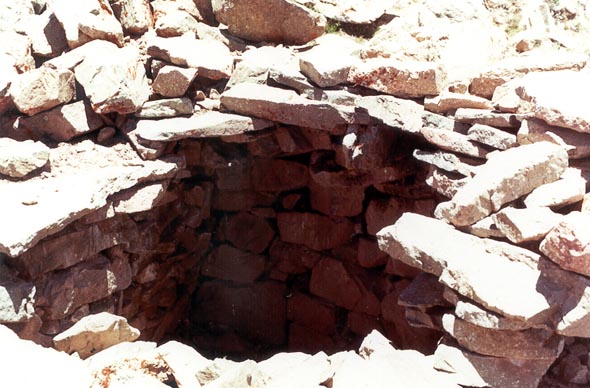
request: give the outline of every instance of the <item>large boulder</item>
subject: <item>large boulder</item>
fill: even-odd
[[[324,17],[314,11],[292,1],[288,0],[212,0],[213,10],[218,21],[227,25],[230,32],[241,38],[257,42],[261,41],[299,45],[304,44],[324,34],[326,21]]]

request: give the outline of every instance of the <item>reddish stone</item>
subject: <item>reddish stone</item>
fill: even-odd
[[[313,209],[330,216],[347,216],[352,217],[361,213],[363,209],[363,203],[365,195],[364,187],[360,186],[338,187],[334,187],[322,186],[316,183],[312,180],[309,185],[310,193],[311,205]]]
[[[73,313],[78,307],[109,296],[118,290],[118,284],[110,262],[103,255],[98,255],[92,258],[65,270],[52,272],[40,278],[36,283],[37,290],[36,301],[36,307],[42,307],[45,312],[45,319],[61,319]]]
[[[257,279],[264,271],[266,261],[264,256],[254,254],[250,252],[245,252],[227,245],[222,245],[213,251],[202,264],[201,271],[202,275],[208,276],[220,279],[230,280],[239,283],[250,283]]]
[[[405,308],[397,303],[401,292],[411,283],[405,279],[394,283],[395,288],[392,292],[384,297],[381,303],[383,322],[387,337],[390,338],[395,345],[403,349],[414,349],[426,354],[432,354],[436,348],[437,343],[442,335],[442,332],[424,328],[418,328],[410,326],[406,319]]]
[[[318,261],[323,257],[323,255],[304,246],[296,244],[291,244],[285,243],[277,239],[272,244],[269,251],[270,259],[274,264],[274,269],[289,274],[299,274],[306,273],[309,269],[313,268]]]
[[[215,180],[216,187],[220,190],[239,191],[247,190],[252,188],[250,177],[250,166],[245,163],[236,162],[230,163],[225,162],[226,166],[215,169],[216,182]]]
[[[221,236],[238,248],[257,253],[261,253],[268,247],[274,236],[274,230],[265,219],[245,212],[242,212],[230,217],[224,217],[218,231]]]
[[[328,335],[316,332],[309,328],[297,323],[291,323],[289,326],[288,349],[289,352],[302,352],[310,354],[314,354],[321,351],[332,353],[336,347],[334,340]]]
[[[388,274],[396,275],[403,278],[407,278],[412,279],[419,275],[422,271],[415,267],[410,266],[399,260],[394,258],[389,258],[386,265],[384,272]]]
[[[422,200],[417,200],[402,198],[391,198],[383,200],[372,200],[369,204],[366,211],[365,216],[367,227],[367,232],[372,235],[376,235],[377,232],[386,226],[392,225],[404,212],[410,212],[428,216],[432,215],[436,206],[436,202],[430,199]]]
[[[352,332],[361,336],[366,336],[374,330],[382,332],[384,331],[378,317],[373,316],[353,311],[349,311],[347,318],[347,326]]]
[[[337,150],[336,157],[337,163],[348,169],[361,170],[371,170],[385,167],[392,156],[391,149],[396,137],[395,132],[381,127],[369,126],[349,126],[348,130]]]
[[[335,332],[336,328],[336,315],[333,307],[321,302],[318,300],[304,294],[299,293],[295,293],[287,300],[287,319],[301,325],[312,329],[318,333],[331,334]]]
[[[287,191],[307,186],[309,179],[308,169],[305,165],[295,162],[277,159],[256,159],[252,162],[251,171],[251,181],[253,186],[256,191]]]
[[[360,287],[362,295],[355,307],[354,306],[354,311],[374,316],[379,316],[381,309],[381,305],[379,300],[374,293],[368,290],[364,287]]]
[[[277,156],[281,154],[281,149],[273,133],[268,131],[267,133],[253,134],[247,145],[248,151],[251,155],[260,157],[265,158],[271,158]]]
[[[381,266],[386,264],[389,257],[386,253],[380,250],[376,241],[370,240],[366,238],[360,238],[358,242],[357,261],[361,267],[367,268],[371,268]]]
[[[216,191],[212,199],[212,205],[214,209],[229,212],[250,210],[256,206],[271,206],[275,199],[275,195],[268,195],[268,193],[261,193],[249,190],[241,191],[227,191],[223,190],[221,191]]]
[[[281,201],[281,206],[285,209],[289,210],[293,210],[299,201],[301,199],[302,195],[297,193],[292,193],[284,196]]]
[[[352,311],[363,296],[360,288],[341,262],[333,258],[325,257],[313,268],[309,288],[311,293],[324,298],[340,306]]]
[[[193,321],[200,325],[211,329],[224,330],[231,329],[247,339],[259,344],[280,345],[286,341],[286,309],[285,288],[284,284],[268,281],[255,283],[245,287],[230,287],[224,283],[217,281],[212,281],[202,284],[196,295],[194,302],[195,307],[192,315]]]
[[[293,212],[289,213],[279,213],[277,217],[278,226],[282,241],[291,243],[302,244],[316,250],[323,250],[333,248],[346,243],[351,240],[355,232],[355,228],[353,223],[347,219],[342,217],[328,217],[310,213],[300,213]]]

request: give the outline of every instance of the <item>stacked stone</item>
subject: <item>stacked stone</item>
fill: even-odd
[[[397,346],[435,353],[435,368],[454,373],[450,383],[437,373],[444,386],[535,386],[564,348],[564,337],[588,337],[588,278],[585,198],[590,121],[581,97],[574,93],[590,83],[585,56],[557,51],[548,56],[540,50],[500,60],[507,48],[487,9],[474,3],[460,9],[450,3],[426,2],[402,10],[368,42],[334,34],[323,36],[327,18],[343,25],[372,24],[386,12],[380,1],[368,1],[361,10],[344,1],[339,5],[317,0],[311,9],[292,0],[252,1],[83,0],[75,8],[66,0],[24,2],[0,6],[0,35],[7,44],[0,49],[0,136],[0,208],[10,221],[0,225],[0,320],[25,337],[50,346],[58,335],[89,314],[107,312],[123,315],[147,339],[158,340],[175,331],[209,352],[240,354],[282,349],[313,351],[353,348],[374,328],[386,334]],[[573,340],[554,370],[562,381],[586,384],[588,349]],[[305,45],[298,47],[265,45],[261,42]],[[469,51],[473,60],[465,62],[464,51]],[[278,25],[276,15],[289,15]]]

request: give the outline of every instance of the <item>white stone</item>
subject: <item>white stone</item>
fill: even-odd
[[[8,138],[0,138],[0,173],[15,178],[21,178],[30,173],[46,165],[49,160],[49,148],[42,143],[29,140],[21,142]]]
[[[540,241],[560,220],[562,216],[552,211],[547,207],[535,207],[522,209],[518,209],[511,207],[507,207],[492,216],[495,224],[500,231],[511,241],[517,244],[528,241]]]
[[[146,101],[139,110],[135,113],[135,117],[140,118],[166,118],[192,114],[194,109],[192,101],[189,98],[183,97],[181,98],[174,98],[150,101]]]
[[[563,174],[559,180],[541,185],[532,191],[524,200],[526,207],[558,207],[581,201],[586,193],[586,187],[587,181],[582,175],[582,170],[575,168],[568,168]]]
[[[536,142],[545,141],[551,142],[560,145],[568,152],[568,156],[572,159],[578,159],[590,157],[590,134],[582,133],[570,129],[553,126],[548,124],[544,121],[539,119],[527,119],[522,121],[521,126],[517,135],[518,142],[522,145]]]

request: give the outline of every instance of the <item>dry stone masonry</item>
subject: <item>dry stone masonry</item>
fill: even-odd
[[[0,344],[1,386],[54,386],[78,388],[187,387],[441,387],[516,388],[589,386],[590,380],[590,116],[584,93],[590,85],[588,32],[590,9],[583,1],[540,1],[340,0],[78,0],[20,0],[0,3],[0,199]]]

